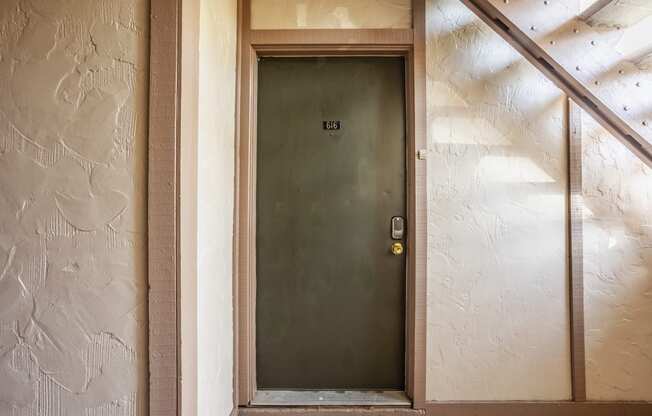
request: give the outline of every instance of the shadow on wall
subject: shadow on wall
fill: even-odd
[[[564,98],[563,94],[456,0],[433,0],[428,2],[428,34],[429,208],[428,349],[427,398],[431,400],[557,400],[570,398],[570,370],[566,256],[566,144]],[[588,393],[590,398],[617,400],[651,399],[652,363],[650,270],[652,263],[650,248],[650,172],[615,140],[610,145],[595,126],[585,129],[585,200],[587,216],[586,249]]]
[[[66,0],[42,1],[8,0],[0,2],[0,163],[0,415],[49,415],[146,414],[146,194],[145,190],[147,50],[147,2]]]
[[[612,94],[618,94],[623,100],[623,105],[629,107],[630,114],[634,115],[636,119],[644,120],[644,115],[652,111],[652,103],[643,92],[647,88],[652,88],[652,71],[646,64],[647,60],[651,55],[650,40],[652,36],[652,17],[632,27],[620,30],[612,29],[596,29],[579,20],[571,20],[561,25],[542,39],[544,45],[548,45],[546,39],[554,39],[559,44],[563,45],[566,40],[570,42],[578,42],[588,46],[580,50],[574,50],[572,57],[573,65],[577,64],[594,91],[606,97]],[[586,68],[591,68],[591,72],[587,72]],[[596,49],[603,52],[598,53]]]

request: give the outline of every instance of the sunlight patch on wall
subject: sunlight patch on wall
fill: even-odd
[[[442,144],[478,145],[489,146],[508,146],[512,143],[485,118],[478,116],[461,117],[453,115],[451,116],[441,116],[433,117],[429,123],[429,128],[432,132],[433,142]]]
[[[527,157],[493,156],[483,156],[478,164],[477,175],[489,182],[518,183],[553,183],[557,181],[547,174]]]
[[[480,400],[566,400],[570,398],[570,353],[567,262],[566,210],[567,196],[565,98],[561,92],[480,21],[459,0],[431,0],[427,2],[428,147],[428,306],[426,399],[439,401]]]

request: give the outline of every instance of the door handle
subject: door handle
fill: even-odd
[[[404,251],[404,247],[402,243],[400,242],[394,242],[391,247],[391,251],[393,255],[398,256],[402,255]]]

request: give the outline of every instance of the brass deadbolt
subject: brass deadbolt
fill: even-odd
[[[400,242],[396,242],[392,244],[391,249],[392,254],[396,256],[402,255],[404,251],[404,247],[402,243]]]

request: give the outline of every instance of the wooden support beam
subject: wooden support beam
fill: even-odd
[[[582,67],[570,68],[568,56],[560,56],[562,52],[557,53],[554,57],[525,32],[514,20],[507,17],[491,0],[460,0],[472,11],[510,44],[548,78],[573,99],[580,106],[618,139],[638,157],[652,168],[652,144],[640,133],[644,131],[649,132],[648,126],[641,127],[641,121],[635,129],[634,125],[637,121],[633,116],[629,119],[625,119],[622,113],[629,111],[629,108],[620,109],[618,114],[615,110],[615,100],[620,98],[610,89],[601,100],[586,84],[586,80],[582,81],[571,74],[571,70],[579,73]],[[523,4],[517,12],[527,17],[531,10]],[[531,24],[531,32],[536,32],[538,26]],[[649,102],[649,98],[643,97],[642,100]],[[542,24],[546,22],[541,19]],[[606,99],[610,100],[608,105]]]
[[[241,416],[649,416],[652,409],[652,402],[586,402],[582,403],[572,402],[529,402],[525,401],[511,402],[471,402],[426,402],[424,410],[384,407],[329,407],[325,406],[313,407],[239,408],[236,413]]]
[[[441,402],[435,402],[427,403],[426,410],[426,416],[649,416],[652,411],[652,403],[646,402],[586,402],[582,403],[574,402],[536,402],[519,401],[515,402],[455,402],[451,403]]]
[[[150,12],[150,61],[148,171],[148,261],[149,399],[149,416],[178,416],[179,351],[178,322],[178,284],[179,264],[178,260],[179,236],[179,161],[178,157],[179,139],[179,74],[178,62],[180,51],[179,35],[180,21],[180,1],[176,0],[152,1]]]
[[[585,348],[584,296],[583,267],[583,210],[582,187],[582,109],[569,98],[568,103],[568,139],[569,211],[569,252],[570,290],[571,337],[572,385],[572,394],[575,401],[586,401]]]

